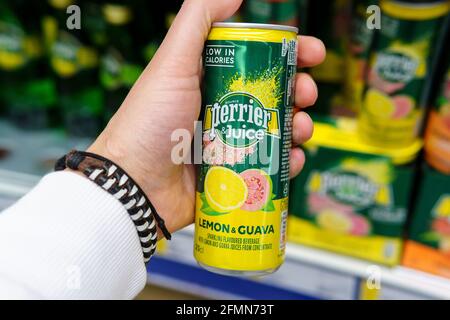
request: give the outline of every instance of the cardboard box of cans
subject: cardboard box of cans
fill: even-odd
[[[400,263],[404,232],[414,177],[414,168],[412,164],[423,143],[419,140],[408,148],[387,150],[368,146],[360,141],[356,131],[356,122],[351,119],[340,118],[326,122],[316,122],[314,135],[311,141],[304,145],[304,149],[307,161],[302,172],[291,184],[288,231],[288,237],[290,241],[325,249],[391,266]]]

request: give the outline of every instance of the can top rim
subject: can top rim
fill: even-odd
[[[299,30],[297,27],[284,25],[272,24],[252,23],[230,22],[216,22],[212,24],[212,27],[231,28],[239,28],[258,29],[279,30],[283,31],[294,32],[298,34]]]

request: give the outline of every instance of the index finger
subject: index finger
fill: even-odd
[[[325,46],[323,42],[317,38],[310,36],[298,36],[298,57],[297,62],[299,67],[311,67],[319,64],[323,62],[325,58],[326,54],[326,50]]]

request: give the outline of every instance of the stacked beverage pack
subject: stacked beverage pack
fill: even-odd
[[[436,92],[432,100],[431,107],[426,127],[424,164],[422,162],[418,188],[414,205],[409,236],[405,246],[405,252],[403,260],[404,265],[450,278],[450,62],[448,54],[450,39],[450,34],[447,30],[444,42],[445,44],[440,61],[440,66],[447,66],[444,68],[440,67],[438,74],[440,75]],[[447,24],[450,23],[448,18]]]
[[[330,55],[322,66],[310,71],[319,84],[319,102],[310,112],[316,121],[313,139],[302,147],[307,158],[303,172],[291,184],[288,232],[288,240],[392,266],[401,262],[405,234],[409,220],[414,219],[410,237],[417,240],[418,229],[426,233],[435,214],[421,202],[426,202],[430,208],[434,198],[429,194],[442,195],[445,179],[439,172],[425,171],[423,180],[416,180],[417,160],[421,154],[423,121],[432,104],[426,140],[426,157],[429,163],[442,170],[448,161],[445,147],[448,143],[445,126],[447,100],[445,80],[435,104],[431,102],[445,62],[442,57],[449,55],[443,45],[448,24],[444,23],[449,11],[449,3],[444,1],[354,1],[350,5],[350,30],[341,41],[342,55],[329,38],[337,32],[332,26],[321,25],[320,32]],[[345,14],[336,10],[330,14],[338,17]],[[377,30],[377,7],[381,14]],[[441,182],[429,182],[438,176]],[[439,246],[434,242],[430,251]],[[418,198],[412,196],[418,193]]]

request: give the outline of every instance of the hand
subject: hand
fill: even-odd
[[[186,0],[158,51],[131,90],[121,107],[89,150],[112,160],[120,165],[131,175],[147,194],[160,215],[164,218],[169,231],[173,232],[193,222],[194,216],[196,178],[193,165],[175,165],[171,159],[171,150],[176,143],[171,142],[171,135],[174,130],[182,128],[189,130],[193,134],[194,121],[198,119],[201,106],[201,66],[200,61],[204,44],[210,29],[212,22],[225,20],[237,10],[243,0]],[[325,57],[325,47],[321,41],[313,37],[301,36],[299,40],[298,62],[301,67],[313,66],[322,62]],[[297,108],[304,108],[315,103],[318,94],[316,85],[309,75],[301,73],[296,76],[295,100]],[[295,114],[293,121],[293,145],[304,143],[312,136],[313,126],[311,118],[301,110]],[[292,177],[298,174],[302,169],[305,159],[303,152],[297,148],[292,150],[290,161],[290,173]]]

